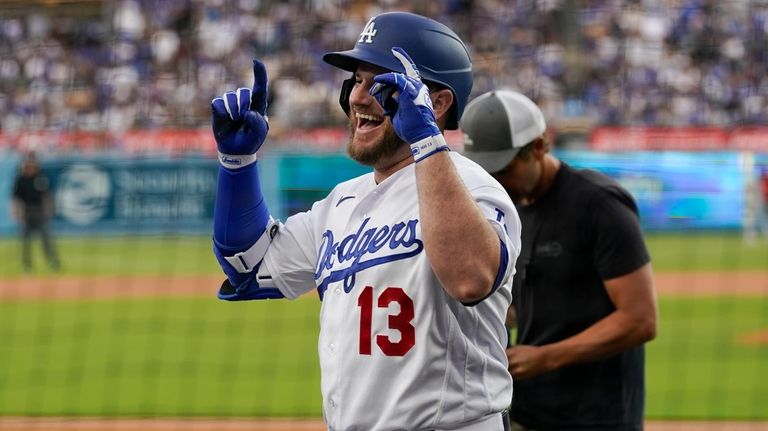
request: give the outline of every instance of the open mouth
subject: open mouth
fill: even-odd
[[[360,112],[356,113],[357,123],[357,128],[360,130],[368,130],[373,129],[381,125],[384,121],[384,117],[376,115],[359,113]]]

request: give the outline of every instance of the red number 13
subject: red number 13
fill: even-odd
[[[400,340],[396,342],[391,341],[388,335],[376,334],[376,343],[384,354],[388,356],[403,356],[415,345],[415,329],[411,322],[414,317],[414,305],[412,300],[400,287],[387,287],[378,298],[377,304],[378,308],[388,308],[391,302],[396,302],[400,307],[400,313],[388,316],[388,328],[398,330],[401,335]],[[371,340],[372,334],[371,323],[373,312],[374,291],[372,286],[365,286],[358,299],[358,305],[360,309],[360,325],[359,354],[364,355],[371,355]]]

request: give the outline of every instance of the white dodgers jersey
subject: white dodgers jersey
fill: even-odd
[[[503,271],[503,281],[496,291],[477,305],[464,305],[447,294],[431,269],[422,241],[418,200],[413,163],[378,184],[371,173],[340,184],[325,199],[314,204],[311,210],[288,218],[268,249],[264,262],[276,285],[289,300],[316,288],[322,301],[318,350],[320,359],[324,417],[329,429],[334,431],[415,430],[441,429],[474,422],[507,408],[512,398],[512,381],[507,369],[505,315],[511,300],[511,279],[520,249],[520,222],[514,206],[503,188],[481,168],[458,153],[451,152],[452,159],[464,183],[483,213],[499,235],[501,246],[506,247],[509,259]]]

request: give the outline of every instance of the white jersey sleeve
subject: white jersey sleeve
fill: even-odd
[[[467,188],[483,214],[496,232],[506,249],[507,257],[504,268],[500,268],[500,282],[511,279],[514,274],[516,261],[521,251],[521,235],[522,227],[518,213],[505,190],[493,177],[473,162],[460,154],[451,152],[453,159]],[[511,289],[511,283],[507,287]]]
[[[285,223],[279,225],[279,229],[265,255],[263,262],[263,267],[258,274],[260,285],[264,278],[270,278],[272,283],[288,299],[294,299],[310,291],[315,287],[313,266],[316,259],[311,227],[311,211],[296,214],[288,218]]]

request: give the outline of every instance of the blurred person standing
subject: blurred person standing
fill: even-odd
[[[14,181],[12,197],[12,209],[14,218],[19,222],[22,247],[22,268],[25,272],[29,272],[33,269],[31,255],[31,241],[34,234],[40,235],[44,253],[46,257],[48,266],[55,271],[59,270],[60,264],[48,223],[53,215],[54,206],[49,177],[41,171],[35,151],[30,151],[23,155],[19,172]]]
[[[750,246],[754,246],[758,244],[758,239],[762,236],[768,238],[768,167],[755,165],[754,155],[747,155],[745,158],[746,171],[753,170],[752,176],[747,175],[744,187],[744,196],[745,200],[744,209],[744,214],[742,224],[742,236],[745,243]]]
[[[761,226],[762,232],[764,236],[768,237],[768,166],[764,166],[761,170],[760,181],[761,213]]]
[[[759,168],[758,183],[756,187],[758,189],[756,194],[757,208],[757,214],[756,229],[759,230],[764,238],[768,238],[768,165],[764,165]]]
[[[501,183],[515,203],[522,222],[522,247],[513,282],[513,299],[508,315],[508,326],[517,328],[516,341],[507,350],[510,371],[514,380],[513,400],[509,411],[513,430],[643,430],[644,400],[644,343],[654,338],[657,330],[657,302],[650,259],[640,227],[637,206],[631,195],[612,179],[597,171],[573,168],[550,153],[544,117],[537,105],[519,92],[500,90],[485,93],[469,103],[460,124],[465,136],[465,155],[479,164]]]

